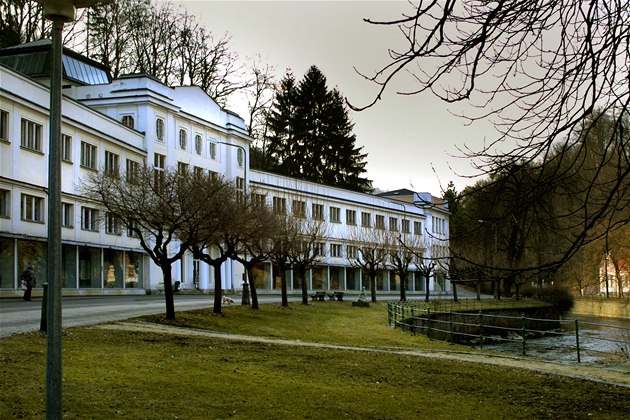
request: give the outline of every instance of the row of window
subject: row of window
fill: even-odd
[[[389,230],[394,231],[400,231],[404,233],[411,233],[411,221],[407,219],[402,219],[400,226],[398,217],[389,217]],[[306,216],[307,203],[305,201],[294,199],[292,203],[291,213],[296,217],[305,218]],[[287,214],[287,207],[286,198],[273,196],[272,199],[272,209],[275,214]],[[325,220],[325,209],[323,204],[312,203],[311,208],[311,217],[316,220]],[[329,206],[329,221],[332,223],[341,223],[341,207]],[[357,225],[357,210],[346,209],[345,214],[345,221],[347,225]],[[361,227],[371,228],[373,219],[371,212],[361,212]],[[386,229],[386,219],[384,215],[376,214],[374,221],[374,227],[377,229]],[[254,202],[258,205],[263,206],[267,204],[267,199],[265,194],[254,193]],[[418,221],[413,222],[414,233],[417,235],[422,235],[422,222]]]
[[[179,148],[183,150],[188,150],[188,130],[184,128],[180,128],[178,132],[178,140]],[[158,117],[156,120],[156,134],[157,140],[163,142],[165,133],[165,124],[164,119]],[[203,155],[203,136],[199,133],[195,133],[194,140],[194,152],[198,155]],[[216,159],[217,147],[217,143],[209,140],[208,145],[208,152],[210,159]],[[243,149],[239,148],[237,152],[237,162],[239,166],[243,167],[245,158]],[[131,116],[123,116],[123,118],[127,117]]]
[[[20,209],[20,218],[24,221],[39,223],[44,223],[44,198],[27,194],[21,194]],[[100,210],[81,205],[81,229],[86,231],[99,232],[101,225]],[[110,213],[106,213],[104,219],[104,229],[107,234],[118,235],[122,235],[122,224],[119,218]],[[75,216],[74,205],[70,203],[62,202],[61,213],[61,225],[66,228],[74,228]],[[11,198],[9,190],[0,189],[0,217],[6,218],[10,218],[10,200]],[[126,234],[133,237],[135,234],[130,228]]]

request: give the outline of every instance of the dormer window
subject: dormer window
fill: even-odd
[[[132,115],[123,115],[121,120],[122,124],[128,127],[133,129],[135,127],[135,123],[134,118]]]

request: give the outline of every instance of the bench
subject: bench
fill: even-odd
[[[344,292],[334,292],[334,294],[333,294],[337,301],[343,301]]]
[[[326,293],[322,291],[318,291],[314,293],[316,294],[311,294],[310,296],[313,301],[324,301],[325,299]]]

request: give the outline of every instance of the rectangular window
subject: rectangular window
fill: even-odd
[[[105,172],[109,174],[118,174],[119,172],[119,155],[108,151],[105,151]]]
[[[34,222],[43,222],[43,209],[44,199],[40,197],[37,197],[25,194],[22,194],[21,199],[21,216],[22,220]]]
[[[376,215],[375,222],[375,228],[378,229],[385,229],[385,217],[382,215]]]
[[[330,222],[335,223],[340,223],[340,208],[331,206],[330,209]]]
[[[325,256],[325,244],[321,242],[315,242],[313,245],[313,252],[315,256]]]
[[[187,173],[189,169],[189,165],[185,163],[181,162],[178,162],[178,173],[181,174],[185,174]]]
[[[130,221],[127,226],[127,236],[131,238],[134,238],[139,237],[135,230],[137,228],[137,224],[135,222],[131,221]]]
[[[254,193],[252,195],[252,199],[255,207],[259,208],[263,208],[267,205],[267,201],[266,194]]]
[[[273,197],[273,201],[272,208],[274,213],[277,214],[286,214],[286,200],[285,198],[277,197]]]
[[[423,234],[422,229],[422,222],[416,221],[414,221],[414,234],[417,235],[421,235]]]
[[[356,211],[354,210],[346,210],[346,224],[351,225],[356,225]]]
[[[298,200],[293,200],[292,205],[292,212],[293,216],[297,217],[302,218],[306,217],[306,202]]]
[[[21,146],[28,149],[40,152],[42,151],[42,140],[43,126],[34,122],[22,118],[21,123]]]
[[[208,172],[211,179],[214,180],[218,180],[220,177],[219,173],[214,171],[209,170]]]
[[[361,215],[361,226],[364,227],[371,227],[371,214],[366,212],[362,212]]]
[[[389,227],[390,231],[398,232],[398,219],[394,217],[390,217],[389,220]]]
[[[135,125],[134,118],[132,115],[123,115],[121,120],[122,124],[128,127],[133,129]]]
[[[81,166],[87,168],[97,170],[97,147],[91,144],[85,142],[81,142]]]
[[[194,166],[193,171],[195,177],[197,178],[201,178],[204,174],[204,168],[196,166]]]
[[[342,246],[339,244],[331,244],[330,248],[331,252],[331,257],[337,257],[337,258],[341,257],[342,250]]]
[[[406,219],[402,219],[402,232],[405,233],[410,233],[410,221]]]
[[[9,113],[7,111],[1,110],[0,111],[0,140],[8,141],[9,140],[8,135]]]
[[[11,217],[10,216],[10,191],[8,190],[0,189],[0,217],[7,218]]]
[[[68,228],[72,228],[74,225],[74,207],[72,204],[68,203],[63,203],[62,201],[62,206],[61,225],[64,227]]]
[[[318,220],[323,220],[324,218],[324,205],[320,204],[312,204],[312,218]]]
[[[62,134],[61,139],[61,146],[62,160],[68,162],[72,162],[72,138],[71,136],[66,134]]]
[[[113,214],[108,212],[105,219],[105,230],[107,234],[116,235],[121,235],[121,224],[120,220],[117,216]]]
[[[166,157],[167,156],[155,153],[154,156],[154,182],[157,188],[162,183],[164,178],[165,162]]]
[[[126,159],[126,180],[129,182],[136,182],[139,176],[140,167],[140,163],[136,161],[130,159]]]
[[[97,232],[99,231],[99,219],[98,221],[99,213],[98,211],[99,210],[87,207],[81,207],[81,226],[82,230]]]
[[[212,142],[210,142],[209,145],[209,154],[211,159],[215,160],[216,158],[216,151],[217,147],[216,143]]]
[[[244,194],[245,182],[244,178],[238,177],[237,176],[235,181],[236,189],[236,197],[239,203],[243,203],[244,201]]]
[[[356,259],[357,257],[357,247],[353,245],[347,245],[346,250],[346,257],[349,259]]]

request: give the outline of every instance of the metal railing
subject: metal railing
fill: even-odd
[[[396,302],[388,302],[389,326],[416,334],[423,334],[429,338],[470,345],[481,348],[512,352],[544,358],[584,361],[595,361],[618,357],[630,360],[630,328],[618,325],[590,322],[574,319],[550,319],[527,317],[524,313],[520,316],[499,315],[477,311],[449,311],[435,310],[415,304]]]

